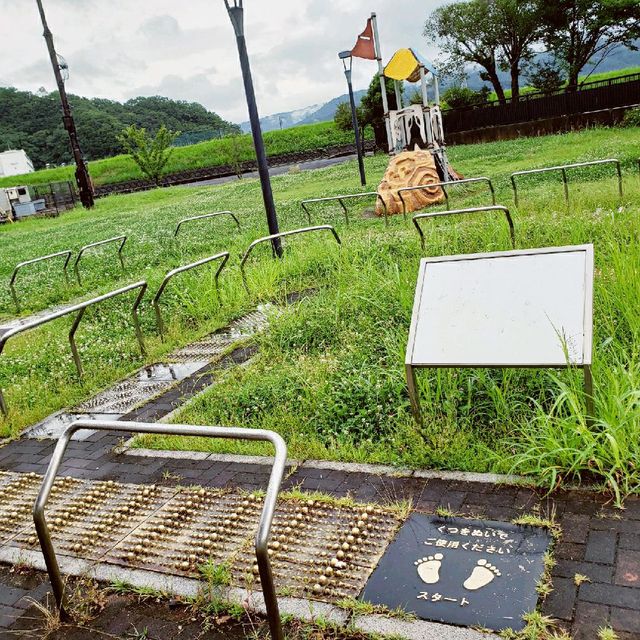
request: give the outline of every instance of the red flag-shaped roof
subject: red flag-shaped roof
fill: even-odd
[[[364,31],[359,35],[356,43],[351,52],[352,56],[372,60],[376,59],[373,30],[371,18],[369,18]]]

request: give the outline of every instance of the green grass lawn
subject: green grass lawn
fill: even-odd
[[[244,180],[214,187],[165,189],[100,199],[93,211],[75,210],[56,219],[33,220],[0,229],[0,277],[7,279],[17,261],[122,233],[131,236],[124,253],[128,272],[122,274],[109,248],[88,256],[83,266],[84,288],[63,284],[58,268],[36,268],[18,277],[24,306],[32,311],[83,295],[93,295],[142,278],[148,280],[153,294],[167,270],[221,250],[231,251],[230,268],[221,276],[220,305],[213,289],[213,268],[179,276],[168,289],[164,303],[169,334],[165,344],[158,339],[148,296],[141,313],[149,350],[148,362],[158,361],[170,348],[186,343],[268,300],[283,300],[287,292],[316,287],[315,294],[271,317],[269,329],[257,338],[261,351],[250,365],[232,371],[181,411],[176,422],[272,428],[285,436],[292,457],[364,461],[417,467],[522,473],[548,485],[579,479],[602,482],[621,496],[639,489],[640,407],[640,205],[640,183],[635,162],[640,153],[640,129],[594,129],[578,133],[451,148],[451,163],[467,177],[486,175],[495,181],[499,203],[512,207],[518,249],[594,242],[596,266],[594,313],[595,423],[587,426],[579,373],[538,370],[443,370],[418,374],[426,425],[419,429],[410,416],[403,365],[419,256],[509,249],[509,240],[504,218],[491,216],[462,221],[443,220],[429,228],[424,255],[413,227],[395,216],[387,230],[380,219],[359,218],[356,205],[348,227],[338,207],[315,208],[314,223],[334,223],[344,242],[341,249],[325,235],[290,240],[284,260],[272,261],[267,246],[255,251],[247,270],[251,295],[243,291],[238,257],[253,239],[267,233],[258,181]],[[61,320],[11,341],[0,359],[0,377],[12,413],[0,423],[0,432],[10,436],[50,413],[84,399],[142,364],[124,301],[109,303],[88,313],[77,336],[87,374],[83,384],[76,378],[66,339],[71,319]],[[283,230],[307,225],[298,203],[301,198],[360,191],[355,162],[318,171],[289,174],[272,180]],[[522,180],[521,208],[515,210],[508,178],[511,171],[616,156],[623,162],[625,195],[620,203],[611,166],[571,172],[571,209],[566,211],[559,176],[543,175]],[[251,453],[267,452],[261,445],[144,437],[137,442],[143,446]],[[222,218],[187,227],[177,243],[171,237],[179,218],[225,208],[238,212],[243,226],[240,232]],[[485,187],[451,189],[451,207],[489,204]],[[365,160],[371,187],[381,178],[388,158],[379,155]],[[8,290],[0,291],[0,307],[6,316],[13,314]]]
[[[174,148],[164,172],[169,174],[185,170],[222,166],[231,164],[235,161],[248,161],[256,159],[252,144],[251,134],[236,137],[211,140],[197,144]],[[332,121],[268,132],[264,135],[266,150],[268,156],[319,149],[333,146],[353,143],[353,133],[338,130]],[[89,171],[96,186],[145,178],[128,154],[89,162]],[[25,175],[0,178],[0,187],[5,186],[44,184],[57,181],[74,181],[74,166],[68,166],[42,170]],[[367,137],[372,136],[372,130],[367,128]]]

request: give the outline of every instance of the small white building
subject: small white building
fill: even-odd
[[[32,162],[24,150],[8,150],[0,153],[0,177],[18,175],[34,172],[34,167]]]

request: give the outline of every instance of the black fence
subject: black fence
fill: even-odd
[[[69,181],[63,181],[45,184],[33,185],[28,187],[33,200],[45,199],[45,213],[50,213],[57,214],[68,209],[73,208],[79,199],[74,184]]]
[[[539,92],[522,95],[518,101],[508,99],[504,102],[494,101],[466,107],[443,111],[444,128],[446,132],[452,133],[494,126],[507,125],[599,111],[640,104],[640,73],[582,84],[576,91],[561,90],[548,95]]]

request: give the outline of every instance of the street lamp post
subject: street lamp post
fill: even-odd
[[[366,178],[361,145],[357,114],[352,84],[352,65],[353,59],[351,51],[344,51],[337,54],[343,63],[344,71],[348,86],[352,119],[352,125],[354,130],[361,185],[366,187]]]
[[[77,132],[67,97],[62,70],[67,70],[66,64],[56,53],[51,32],[48,26],[41,0],[36,0],[44,30],[43,34],[46,42],[60,97],[63,114],[63,124],[69,136],[70,145],[76,166],[75,176],[81,202],[86,209],[94,206],[94,194],[90,176],[80,148]]]
[[[242,0],[225,0],[226,7],[235,32],[243,79],[249,114],[249,117],[257,160],[258,168],[267,220],[270,235],[279,233],[277,216],[270,179],[268,166],[255,95],[244,33],[243,6]],[[273,250],[278,257],[282,257],[282,246],[279,238],[274,238],[272,242]]]

